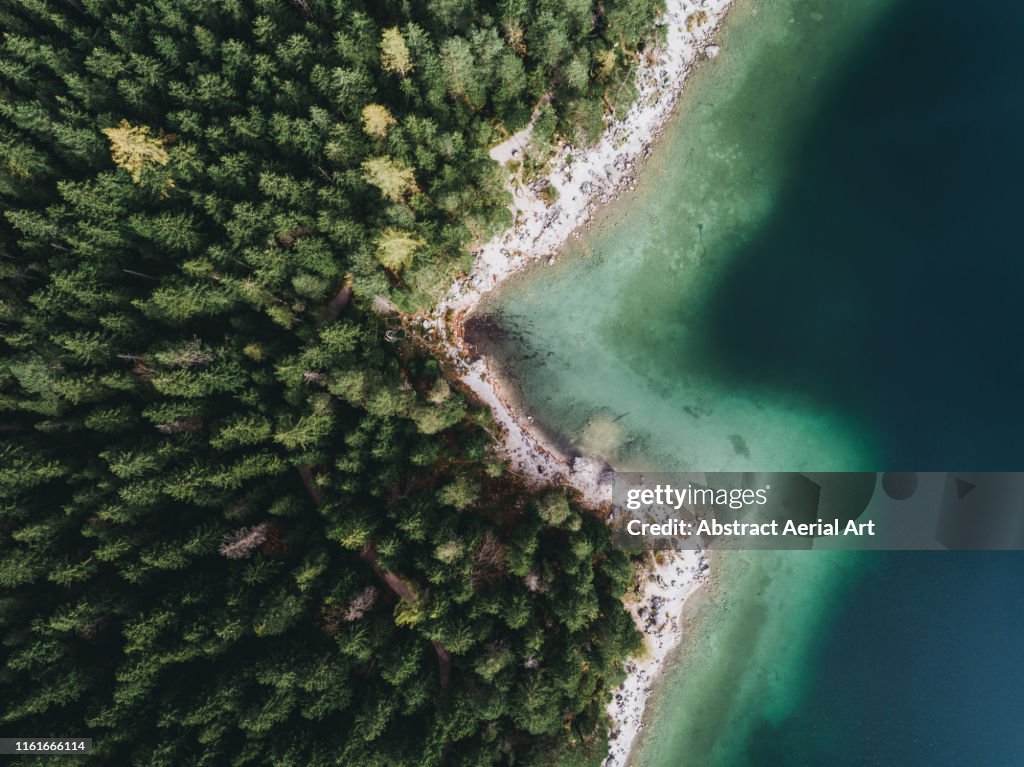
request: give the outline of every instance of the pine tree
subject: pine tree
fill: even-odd
[[[362,123],[364,132],[371,137],[380,138],[385,138],[390,128],[396,124],[396,120],[391,114],[385,106],[378,104],[369,104],[362,109]]]
[[[150,129],[146,126],[131,126],[127,120],[122,120],[117,127],[103,129],[102,132],[110,141],[112,159],[115,163],[129,172],[133,180],[138,184],[141,180],[143,171],[156,165],[166,165],[170,159],[163,140],[151,136]]]
[[[412,70],[413,66],[410,52],[399,29],[394,27],[383,30],[381,42],[381,66],[385,71],[399,74],[402,78]]]

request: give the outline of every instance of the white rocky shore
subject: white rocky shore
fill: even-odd
[[[731,0],[667,0],[667,6],[658,23],[665,27],[665,43],[640,63],[637,75],[639,97],[624,119],[609,123],[599,143],[585,149],[564,145],[556,153],[546,180],[557,194],[551,204],[538,192],[543,185],[512,185],[515,226],[478,249],[471,273],[455,282],[435,311],[431,323],[445,343],[464,383],[493,409],[495,421],[504,432],[505,455],[518,472],[538,480],[567,482],[595,504],[607,500],[608,490],[602,486],[601,462],[568,456],[534,430],[529,415],[515,411],[497,375],[483,358],[472,362],[462,338],[463,323],[484,295],[511,275],[535,262],[553,262],[563,244],[591,221],[596,208],[628,189],[635,188],[638,166],[648,155],[677,102],[683,85],[695,62],[718,55],[719,47],[710,42]],[[530,139],[527,128],[491,150],[491,156],[501,163],[520,158]]]
[[[511,177],[515,226],[478,249],[471,273],[454,284],[429,323],[442,338],[464,384],[492,409],[495,422],[502,431],[502,450],[515,471],[532,480],[565,483],[579,490],[595,506],[610,501],[610,476],[603,461],[565,453],[533,426],[531,416],[515,407],[498,374],[484,358],[473,359],[463,339],[463,323],[485,294],[517,271],[535,262],[552,263],[565,241],[589,224],[596,208],[628,189],[635,188],[638,165],[651,153],[653,143],[672,114],[688,74],[699,60],[717,56],[720,48],[711,40],[731,0],[669,0],[659,22],[665,29],[665,43],[641,62],[637,73],[639,97],[624,119],[609,123],[601,140],[591,148],[562,146],[556,154],[546,181],[557,194],[541,197],[543,185],[516,185]],[[684,601],[699,587],[707,570],[707,562],[696,551],[676,554],[665,553],[640,580],[630,607],[644,636],[645,652],[627,663],[628,677],[607,707],[613,721],[607,767],[624,767],[642,723],[644,710],[654,678],[680,639],[679,619]],[[491,157],[502,164],[521,157],[531,137],[528,127],[491,150]]]
[[[609,742],[609,752],[603,767],[625,767],[635,740],[644,725],[644,710],[655,680],[683,635],[680,620],[685,602],[707,579],[710,568],[703,552],[694,551],[650,553],[644,567],[638,575],[633,592],[627,595],[626,604],[643,636],[643,648],[637,656],[629,659],[626,664],[627,678],[615,692],[606,710],[614,723]]]

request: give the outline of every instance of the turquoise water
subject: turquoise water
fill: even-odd
[[[721,39],[723,55],[702,64],[683,96],[680,113],[642,173],[643,190],[620,200],[583,244],[553,266],[539,269],[499,290],[483,311],[501,325],[503,342],[483,348],[506,361],[535,417],[563,436],[619,466],[681,470],[857,470],[874,467],[878,453],[872,430],[810,396],[805,387],[748,384],[720,374],[714,351],[706,348],[708,303],[727,275],[735,255],[771,216],[803,149],[799,138],[838,68],[890,7],[888,0],[831,1],[779,0],[773,3],[741,3],[733,9]],[[742,300],[733,309],[748,321],[759,322],[765,318],[748,317]]]
[[[659,470],[1019,470],[1024,452],[1024,359],[1014,345],[1024,285],[1019,229],[1020,181],[1024,176],[1024,48],[1018,41],[1024,6],[990,2],[963,5],[947,0],[739,0],[722,33],[722,56],[701,65],[683,98],[679,114],[642,175],[642,190],[619,201],[595,230],[553,267],[537,269],[501,289],[486,306],[478,340],[513,373],[528,412],[569,442],[620,467]],[[1024,562],[1020,555],[952,553],[736,552],[716,555],[717,585],[685,617],[691,629],[681,658],[660,686],[634,764],[640,767],[1005,766],[1023,764],[1024,615],[1016,603],[1024,589]]]
[[[1024,764],[1023,691],[1024,687],[1024,611],[1019,610],[1018,595],[1024,592],[1024,563],[1017,552],[870,552],[750,552],[720,564],[721,582],[688,617],[693,630],[652,704],[652,718],[632,764],[644,767],[985,767],[1013,767]]]
[[[692,765],[795,765],[803,762],[792,758],[794,749],[828,754],[809,739],[818,737],[839,747],[848,737],[839,721],[822,720],[816,732],[788,738],[789,759],[756,761],[751,758],[751,743],[767,722],[783,723],[800,714],[816,674],[821,632],[835,617],[843,597],[861,576],[869,561],[861,552],[736,552],[716,555],[716,586],[689,609],[688,622],[690,633],[679,653],[680,659],[667,673],[649,707],[649,726],[634,756],[634,764],[646,767],[688,767]]]

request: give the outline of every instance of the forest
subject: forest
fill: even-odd
[[[473,248],[510,223],[509,195],[487,149],[537,116],[531,161],[538,169],[556,139],[584,144],[633,99],[635,65],[654,34],[657,0],[6,0],[0,4],[0,733],[7,737],[92,737],[90,757],[51,757],[53,764],[188,766],[597,765],[606,751],[606,704],[638,635],[620,600],[631,579],[632,562],[612,547],[606,523],[563,488],[529,486],[501,463],[489,414],[459,388],[416,321],[471,262]]]

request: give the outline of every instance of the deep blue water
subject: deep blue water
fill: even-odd
[[[1011,767],[1024,764],[1024,582],[1024,553],[873,553],[871,565],[820,637],[816,656],[805,659],[815,667],[812,683],[795,715],[780,723],[764,722],[748,740],[744,764],[753,767],[875,767]]]
[[[741,384],[804,392],[867,426],[881,446],[877,469],[1024,469],[1024,356],[1019,348],[1024,302],[1024,44],[1024,4],[1000,2],[965,3],[948,0],[898,0],[894,11],[851,60],[801,138],[802,152],[770,220],[753,235],[712,298],[705,340],[718,374]]]
[[[1024,299],[1024,49],[1024,4],[904,0],[849,65],[803,138],[803,156],[772,218],[741,252],[711,305],[707,341],[724,376],[808,392],[872,427],[882,447],[878,469],[1024,469],[1024,356],[1020,348]],[[781,723],[764,722],[747,743],[747,764],[757,767],[898,765],[902,767],[1024,766],[1024,553],[896,553],[870,555],[868,570],[849,592],[809,658],[813,680],[797,714]]]

